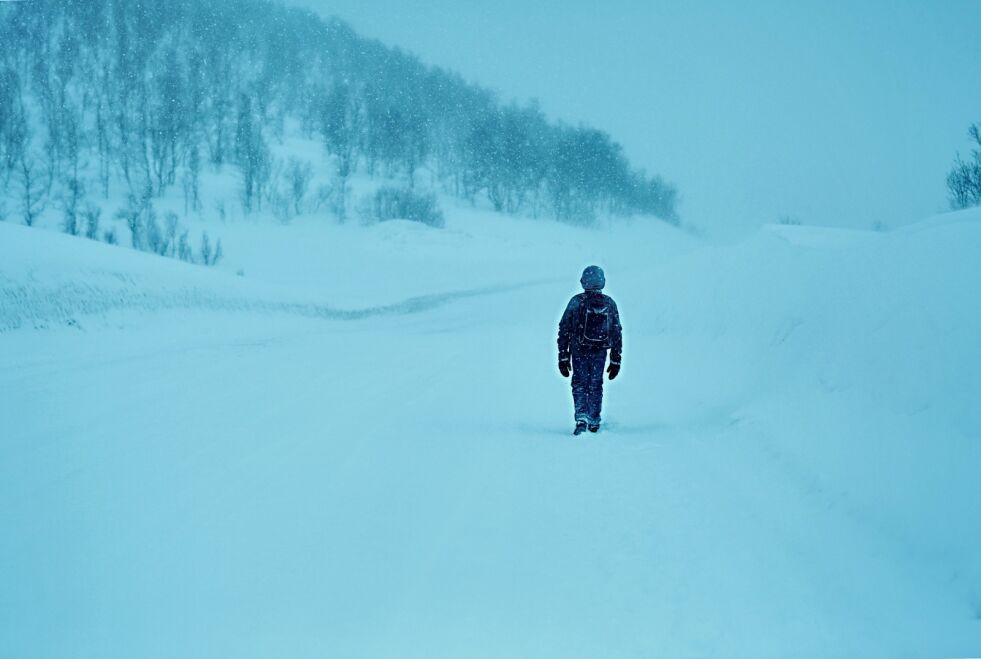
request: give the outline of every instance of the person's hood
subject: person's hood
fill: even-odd
[[[605,286],[605,275],[603,269],[595,265],[590,265],[583,271],[580,282],[585,291],[601,291]]]

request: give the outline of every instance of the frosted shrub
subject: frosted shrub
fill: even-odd
[[[143,227],[140,216],[140,211],[130,206],[117,211],[114,217],[118,220],[124,220],[130,232],[131,244],[134,249],[143,250]]]
[[[101,208],[89,204],[82,213],[85,223],[85,236],[90,239],[94,240],[98,238],[99,226],[101,215]]]
[[[280,223],[287,224],[293,216],[294,205],[286,195],[282,194],[276,190],[268,196],[267,201],[273,214]]]
[[[202,242],[200,250],[201,257],[201,261],[204,265],[213,266],[222,258],[223,254],[222,245],[219,239],[213,249],[207,231],[202,234]]]
[[[193,253],[188,236],[188,231],[185,229],[181,234],[178,240],[177,257],[182,261],[190,263],[194,263],[194,258]]]
[[[80,234],[82,229],[79,223],[78,218],[79,213],[78,208],[81,200],[84,195],[84,187],[77,177],[73,177],[68,180],[65,185],[65,191],[62,197],[61,202],[63,213],[63,231],[70,235],[76,236]]]
[[[71,209],[66,209],[64,213],[62,224],[62,228],[65,233],[72,236],[78,236],[80,232],[80,227],[78,221],[78,213]]]
[[[302,212],[302,208],[303,202],[307,194],[313,174],[313,166],[308,162],[302,162],[294,158],[290,158],[286,170],[286,176],[288,181],[291,199],[294,213],[298,215]]]
[[[168,212],[165,217],[165,225],[166,225],[163,245],[161,246],[163,251],[157,252],[162,255],[169,256],[176,256],[177,233],[180,227],[178,217],[174,212]]]
[[[165,255],[167,248],[165,235],[160,228],[155,210],[150,206],[145,218],[144,223],[146,245],[145,246],[146,250],[161,255]]]
[[[366,198],[362,204],[361,211],[366,221],[383,221],[395,219],[403,219],[422,223],[434,227],[441,228],[445,226],[445,219],[433,194],[421,195],[409,189],[386,186],[380,188],[372,195]]]
[[[319,185],[314,193],[312,203],[312,208],[315,213],[325,209],[330,210],[333,196],[333,188],[329,185]]]
[[[212,255],[212,250],[209,237],[206,231],[202,236],[202,242],[200,250],[201,257],[204,264],[208,265]]]
[[[40,214],[44,211],[46,204],[44,200],[47,190],[43,184],[41,167],[35,163],[31,157],[22,155],[18,169],[20,176],[21,193],[20,198],[24,224],[32,227]]]
[[[220,239],[213,245],[207,233],[203,233],[199,256],[196,256],[190,240],[188,230],[180,224],[178,216],[172,212],[165,213],[163,227],[157,219],[157,214],[149,200],[141,204],[131,196],[129,205],[116,213],[115,217],[125,221],[130,231],[132,244],[135,249],[178,259],[190,263],[201,263],[205,265],[214,265],[222,258],[223,253]],[[116,244],[115,230],[104,234],[106,243]],[[97,231],[98,219],[96,215],[94,227]]]
[[[180,227],[177,215],[169,211],[165,216],[164,226],[162,229],[157,221],[156,214],[151,208],[146,217],[146,242],[147,251],[163,256],[175,257],[177,250],[177,234]]]
[[[335,183],[329,184],[325,184],[318,186],[312,197],[311,207],[314,213],[324,211],[334,216],[341,221],[346,220],[346,213],[347,199],[350,193],[338,178]]]

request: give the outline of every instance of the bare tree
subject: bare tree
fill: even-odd
[[[21,209],[24,221],[27,226],[33,226],[39,214],[43,212],[46,205],[44,199],[46,193],[41,179],[40,168],[29,154],[23,153],[20,158],[19,167],[21,194]]]
[[[354,170],[356,154],[359,117],[361,111],[355,95],[348,84],[338,81],[323,98],[320,116],[320,126],[326,149],[335,158],[338,184],[336,209],[339,219],[344,220],[346,213],[347,182]]]
[[[293,207],[296,214],[302,213],[302,205],[308,191],[313,172],[312,165],[308,162],[301,162],[294,158],[290,158],[287,167],[287,174]]]
[[[98,206],[88,205],[82,214],[86,222],[85,237],[92,239],[97,239],[99,230],[99,226],[101,215],[101,210]]]
[[[953,209],[961,209],[981,205],[981,125],[975,124],[969,128],[968,133],[977,146],[972,151],[971,161],[964,161],[958,154],[953,167],[947,177],[947,185],[950,197],[950,204]]]
[[[67,164],[64,175],[64,193],[62,197],[63,223],[63,230],[70,235],[79,235],[81,228],[78,221],[78,211],[80,203],[84,195],[84,185],[79,176],[80,157],[79,138],[79,129],[75,113],[70,113],[65,116],[64,127],[64,151]]]
[[[235,135],[235,157],[241,173],[242,185],[241,194],[243,209],[247,214],[255,208],[261,209],[261,205],[263,192],[270,179],[272,172],[272,157],[261,133],[261,127],[256,123],[250,97],[244,93],[240,95],[238,116]]]
[[[223,257],[222,245],[219,239],[213,249],[208,235],[205,231],[202,236],[202,241],[200,250],[201,260],[204,265],[213,266]]]

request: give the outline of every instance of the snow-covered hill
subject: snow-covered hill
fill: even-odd
[[[889,234],[774,225],[733,246],[706,245],[664,225],[625,226],[615,233],[516,220],[464,209],[448,209],[445,231],[399,221],[363,228],[298,220],[291,226],[236,221],[221,227],[228,258],[214,270],[49,232],[0,223],[0,654],[4,657],[577,657],[954,657],[981,653],[981,517],[977,474],[981,461],[981,213],[946,214]],[[555,370],[554,327],[583,265],[604,265],[625,326],[624,372],[608,389],[605,432],[573,439],[568,385]]]

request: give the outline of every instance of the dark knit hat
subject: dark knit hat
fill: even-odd
[[[593,290],[602,290],[605,286],[605,275],[602,269],[598,266],[594,265],[590,265],[584,270],[580,281],[583,288],[588,291]]]

